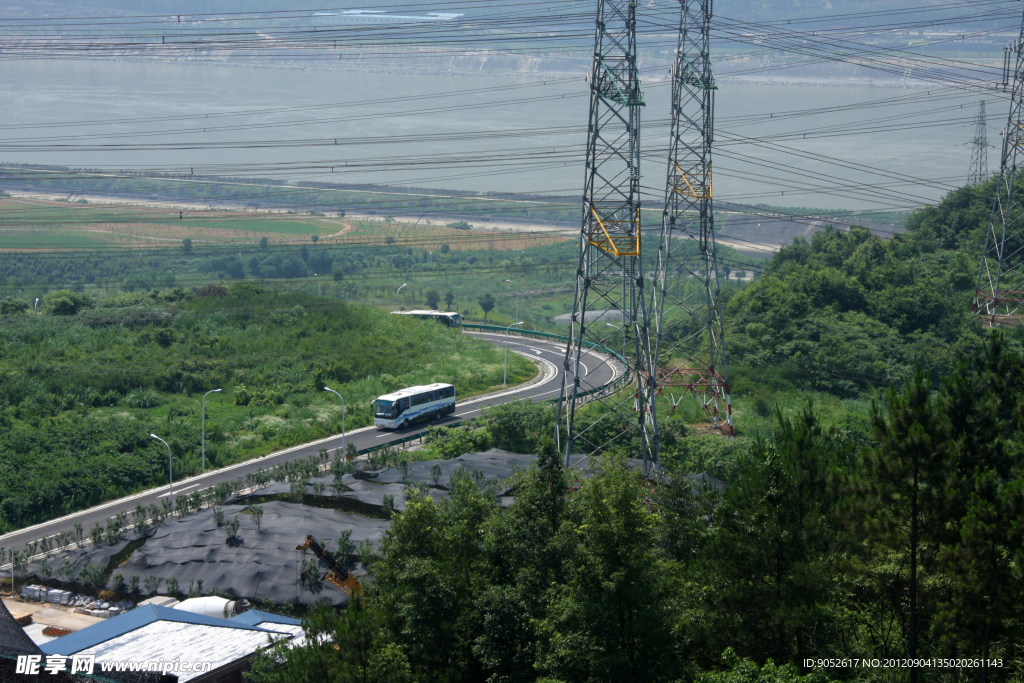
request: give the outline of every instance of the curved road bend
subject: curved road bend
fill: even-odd
[[[353,444],[360,450],[389,441],[399,436],[410,436],[424,433],[430,426],[454,424],[477,416],[485,407],[522,399],[541,401],[557,398],[561,381],[559,370],[564,359],[564,342],[540,340],[527,337],[510,336],[507,340],[509,350],[538,360],[540,367],[539,381],[498,393],[458,402],[455,413],[429,424],[421,423],[403,430],[387,431],[367,427],[347,432],[344,442]],[[27,543],[65,531],[73,531],[75,523],[80,523],[86,531],[97,523],[104,527],[107,520],[121,510],[131,511],[137,505],[158,505],[169,494],[166,486],[135,494],[53,520],[0,536],[0,546],[22,549]],[[188,493],[226,481],[245,477],[249,473],[288,461],[317,454],[320,449],[333,450],[342,446],[342,436],[336,435],[202,474],[174,483],[174,494]],[[588,386],[599,386],[617,377],[622,370],[608,361],[607,357],[590,352],[583,361]],[[502,334],[464,332],[502,347],[506,339]]]

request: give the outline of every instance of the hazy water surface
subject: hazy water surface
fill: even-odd
[[[577,195],[582,182],[582,151],[589,108],[585,81],[256,69],[190,65],[60,61],[6,62],[0,76],[0,101],[4,102],[0,133],[0,161],[66,165],[77,167],[271,177],[356,183],[366,182],[482,191],[549,192]],[[937,101],[920,90],[855,87],[782,86],[723,82],[716,94],[715,196],[719,199],[745,203],[846,208],[908,208],[935,201],[967,177],[978,95],[961,94]],[[669,92],[665,81],[645,83],[647,106],[643,113],[643,184],[651,199],[663,193]],[[999,130],[1005,107],[995,94],[988,98],[990,129]],[[841,110],[797,118],[785,112],[838,106]],[[855,108],[867,102],[893,98],[905,99],[893,107]],[[998,166],[998,152],[991,150],[992,166]]]

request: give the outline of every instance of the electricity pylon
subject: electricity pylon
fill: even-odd
[[[575,295],[557,415],[556,438],[569,467],[571,454],[590,456],[609,446],[620,446],[644,458],[645,472],[656,440],[656,424],[647,404],[650,369],[649,335],[644,307],[639,190],[640,168],[640,112],[644,99],[636,67],[635,0],[598,0],[594,56],[588,79],[591,91],[581,229]],[[635,384],[635,391],[612,388],[594,393],[609,377],[609,371],[626,376],[626,385]]]
[[[988,145],[985,100],[980,101],[979,112],[975,120],[976,128],[975,134],[972,144],[972,154],[968,181],[969,185],[978,185],[988,177],[987,153]]]
[[[1013,44],[1015,68],[1013,74],[1009,114],[1003,137],[999,176],[972,310],[987,315],[991,326],[1006,322],[1018,324],[1022,321],[1018,310],[1024,303],[1024,226],[1017,175],[1024,142],[1024,129],[1021,122],[1024,105],[1024,18],[1022,18],[1020,38]]]
[[[713,0],[682,0],[678,47],[672,70],[671,131],[665,205],[651,310],[655,320],[656,339],[653,356],[655,375],[651,401],[672,411],[692,395],[716,426],[733,435],[731,403],[722,318],[714,226],[711,148],[714,136],[714,95],[717,87],[709,55],[709,30]]]

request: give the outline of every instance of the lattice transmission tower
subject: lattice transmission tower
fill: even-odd
[[[656,334],[653,354],[655,377],[651,400],[673,412],[682,401],[695,398],[716,427],[733,434],[732,414],[720,296],[713,210],[712,147],[714,136],[714,95],[717,88],[709,53],[709,30],[712,13],[712,0],[682,0],[678,47],[672,70],[671,131],[664,212],[651,310]]]
[[[981,100],[979,108],[979,112],[975,120],[976,127],[975,134],[972,144],[972,154],[968,181],[969,185],[977,185],[984,181],[988,175],[987,152],[988,144],[985,101]]]
[[[1012,62],[1014,66],[1009,113],[1003,136],[999,176],[972,310],[987,315],[991,326],[1003,323],[1019,324],[1024,320],[1019,309],[1024,302],[1024,216],[1022,212],[1018,173],[1024,142],[1024,130],[1022,116],[1024,107],[1024,18],[1022,18],[1020,38],[1012,45],[1014,52]]]
[[[656,425],[647,403],[651,368],[641,260],[640,180],[640,110],[645,104],[636,64],[635,0],[598,0],[594,57],[588,78],[591,92],[584,189],[575,298],[565,359],[555,436],[569,466],[571,454],[590,456],[611,445],[626,446],[632,454],[642,456],[647,467],[656,439]],[[635,385],[635,391],[620,388],[593,393],[613,372],[627,375],[626,385]],[[587,354],[596,346],[596,351],[613,351],[621,356]]]

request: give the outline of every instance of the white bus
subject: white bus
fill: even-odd
[[[401,429],[418,420],[429,421],[454,412],[456,397],[455,389],[451,384],[436,383],[431,385],[409,387],[377,398],[375,402],[375,426],[387,429]]]
[[[461,317],[459,313],[455,312],[445,312],[434,310],[413,310],[409,311],[395,311],[391,314],[400,315],[406,315],[427,320],[434,320],[443,324],[449,327],[457,327],[461,326]]]

